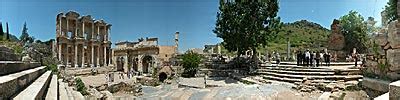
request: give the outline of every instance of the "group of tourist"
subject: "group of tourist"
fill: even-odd
[[[322,63],[323,61],[325,62],[325,66],[330,66],[331,58],[331,54],[325,50],[325,52],[319,51],[314,52],[307,49],[306,51],[302,52],[303,51],[298,51],[296,52],[297,60],[297,66],[307,66],[318,67],[323,64]]]

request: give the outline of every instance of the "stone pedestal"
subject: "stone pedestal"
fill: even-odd
[[[398,81],[390,83],[389,90],[389,100],[400,100],[400,81]]]

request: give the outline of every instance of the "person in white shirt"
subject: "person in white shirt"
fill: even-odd
[[[309,66],[310,62],[310,54],[308,48],[306,52],[305,51],[305,56],[306,60],[305,58],[306,62],[306,66]]]

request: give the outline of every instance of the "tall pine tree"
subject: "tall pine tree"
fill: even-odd
[[[10,35],[9,31],[8,22],[6,24],[6,29],[7,33],[6,36],[6,40],[10,40],[10,38],[9,33]]]
[[[19,38],[23,43],[27,42],[29,39],[29,35],[27,31],[28,31],[28,29],[25,21],[22,31],[21,36]]]
[[[0,22],[0,36],[4,36],[4,33],[3,29],[2,22]]]

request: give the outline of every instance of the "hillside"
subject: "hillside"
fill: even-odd
[[[291,45],[291,51],[294,52],[294,50],[300,49],[303,50],[307,49],[314,50],[319,50],[323,49],[320,47],[326,47],[327,45],[328,35],[330,34],[330,30],[327,29],[316,23],[305,20],[302,20],[291,23],[285,23],[282,28],[281,32],[277,34],[277,36],[274,40],[270,42],[267,49],[271,52],[273,51],[277,51],[282,54],[286,53],[287,49],[287,36],[289,36]],[[260,52],[265,53],[266,49],[267,48],[260,48]]]

